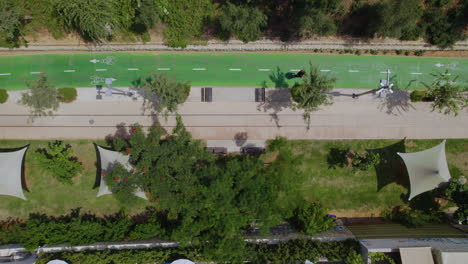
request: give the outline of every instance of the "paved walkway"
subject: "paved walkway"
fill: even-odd
[[[350,94],[365,91],[356,89],[337,89],[333,90],[334,104],[312,114],[310,129],[308,129],[302,118],[302,112],[292,110],[288,89],[267,89],[267,102],[263,104],[253,102],[254,87],[214,87],[213,96],[214,101],[210,103],[200,102],[200,87],[194,87],[188,101],[180,107],[179,113],[183,116],[184,123],[196,138],[212,140],[232,140],[240,133],[246,134],[248,140],[263,140],[281,136],[293,139],[366,139],[429,138],[466,138],[468,134],[468,111],[464,110],[456,117],[430,112],[430,103],[410,103],[407,91],[397,91],[386,99],[376,98],[372,94],[353,99]],[[169,115],[166,119],[153,114],[151,110],[144,109],[142,98],[137,96],[133,98],[122,96],[105,97],[99,101],[95,100],[96,90],[92,88],[79,88],[79,101],[69,104],[62,104],[56,115],[52,117],[39,118],[32,123],[28,121],[28,110],[15,102],[21,92],[10,92],[10,101],[0,106],[0,139],[34,139],[85,138],[100,139],[109,134],[113,134],[119,124],[127,125],[137,123],[146,126],[150,126],[157,122],[170,129],[175,125],[175,115]]]

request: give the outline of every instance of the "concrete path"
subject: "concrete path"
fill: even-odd
[[[468,110],[463,110],[457,117],[449,116],[430,111],[430,103],[410,103],[407,91],[397,91],[386,99],[378,98],[373,95],[365,95],[357,99],[352,99],[351,94],[366,91],[355,89],[337,89],[333,90],[334,104],[312,114],[310,129],[308,129],[302,118],[302,112],[292,110],[288,89],[267,89],[267,102],[263,104],[253,102],[254,87],[213,87],[214,102],[206,103],[199,100],[200,87],[194,87],[188,101],[180,107],[179,113],[183,116],[184,123],[196,138],[211,140],[233,140],[240,133],[246,134],[248,140],[263,140],[281,136],[293,139],[371,139],[426,138],[468,138]],[[10,92],[10,101],[0,106],[0,139],[36,139],[83,138],[102,139],[107,135],[115,133],[117,125],[128,125],[138,123],[147,127],[159,122],[170,130],[175,124],[175,115],[170,115],[166,118],[155,115],[152,110],[143,108],[143,99],[137,95],[133,98],[122,96],[114,96],[97,101],[95,88],[79,88],[79,100],[70,104],[62,104],[55,116],[36,119],[33,123],[28,122],[28,110],[15,102],[21,92]]]

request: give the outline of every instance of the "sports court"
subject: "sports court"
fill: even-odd
[[[179,80],[187,81],[196,86],[253,86],[282,87],[293,84],[297,79],[287,79],[288,73],[293,73],[303,69],[307,69],[309,61],[317,65],[322,72],[337,78],[335,88],[377,88],[379,79],[385,78],[387,69],[391,70],[392,81],[396,84],[399,89],[415,89],[424,87],[421,82],[430,82],[433,78],[430,74],[435,72],[449,70],[451,75],[459,75],[458,83],[468,83],[468,59],[423,57],[334,55],[314,54],[252,53],[165,53],[158,54],[146,53],[85,53],[79,54],[17,55],[0,57],[0,88],[11,90],[26,89],[25,81],[36,78],[41,73],[45,73],[56,86],[89,87],[103,83],[104,78],[115,78],[114,86],[121,86],[137,85],[142,78],[146,78],[152,71],[165,72]]]

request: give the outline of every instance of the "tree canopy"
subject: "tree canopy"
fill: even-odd
[[[22,20],[24,15],[24,10],[17,6],[14,1],[0,0],[0,46],[13,47],[18,47],[26,42],[22,38],[24,34],[23,29],[23,24]]]
[[[309,71],[302,77],[303,83],[297,83],[292,87],[291,91],[291,95],[294,103],[293,107],[304,111],[304,120],[310,125],[310,113],[316,111],[323,105],[329,105],[333,103],[331,95],[326,94],[331,91],[336,80],[335,78],[332,78],[325,74],[320,73],[317,67],[310,63],[310,67]]]
[[[456,83],[458,76],[452,78],[448,71],[447,69],[444,73],[438,72],[440,73],[432,74],[435,78],[431,84],[424,84],[429,90],[429,97],[433,98],[432,111],[437,110],[446,114],[451,114],[458,115],[459,111],[468,105],[468,98],[463,90],[462,86]]]
[[[57,91],[55,87],[48,81],[48,77],[44,74],[40,74],[39,78],[27,84],[27,85],[30,90],[27,92],[22,94],[20,101],[20,103],[30,108],[30,119],[33,120],[37,117],[44,116],[52,115],[57,110],[59,106],[59,102],[57,96]]]
[[[219,19],[221,34],[225,34],[227,39],[228,37],[233,36],[245,42],[254,41],[260,39],[262,30],[267,24],[267,18],[262,12],[259,8],[248,6],[237,6],[229,2],[224,7],[220,16],[219,15]]]

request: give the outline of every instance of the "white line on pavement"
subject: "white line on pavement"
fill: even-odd
[[[422,75],[422,73],[412,72],[414,73],[410,73],[413,75]]]
[[[31,74],[40,74],[42,72],[31,72]]]
[[[348,72],[352,72],[355,73],[360,71],[358,70],[348,70]]]
[[[235,68],[232,68],[228,70],[232,71],[241,71],[241,69]]]
[[[64,72],[75,72],[75,70],[64,70]]]
[[[323,72],[327,72],[332,71],[327,69],[323,69],[319,71]]]
[[[108,70],[106,69],[96,69],[97,72],[106,71]]]
[[[297,72],[301,70],[299,69],[290,69],[290,71],[297,71]]]
[[[140,69],[137,68],[128,68],[129,71],[136,71]]]
[[[1,73],[0,75],[4,76],[9,75],[11,75],[11,73]]]
[[[207,69],[205,68],[194,68],[191,70],[198,71],[203,71]]]
[[[167,71],[168,70],[172,70],[169,68],[157,68],[157,70],[163,70]]]
[[[270,69],[258,69],[258,71],[270,71]]]

